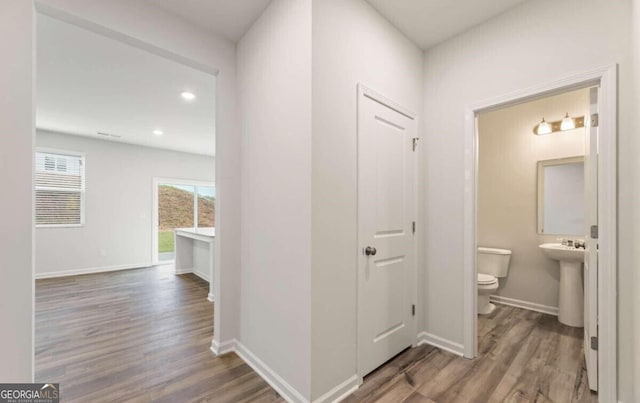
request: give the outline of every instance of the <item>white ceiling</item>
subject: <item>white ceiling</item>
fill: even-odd
[[[527,0],[366,0],[403,33],[422,48],[426,49],[502,13]],[[236,42],[242,37],[272,0],[144,0],[149,4],[156,6],[201,28]]]
[[[206,30],[236,42],[243,36],[272,0],[151,0],[145,0],[150,4],[154,5],[170,13],[178,16]]]
[[[366,0],[410,39],[423,49],[427,49],[432,46],[467,30],[525,1],[524,0],[393,0]]]
[[[55,19],[39,14],[37,28],[37,87],[36,126],[40,129],[62,132],[102,139],[208,155],[215,155],[215,77],[165,58]],[[186,89],[196,94],[196,99],[190,102],[184,101],[179,94]],[[98,131],[120,136],[120,138],[99,136]],[[158,128],[165,133],[159,137],[152,133]]]
[[[40,14],[38,22],[37,110],[36,123],[38,128],[148,146],[209,155],[215,155],[215,77],[145,51]],[[413,41],[425,49],[458,34],[515,6],[526,0],[366,0]],[[272,0],[143,0],[207,30],[235,41],[239,40]],[[185,102],[179,95],[185,89],[195,93],[197,97],[194,102]],[[120,138],[99,136],[97,132],[110,133]],[[156,129],[162,130],[165,135],[155,136],[152,132]]]

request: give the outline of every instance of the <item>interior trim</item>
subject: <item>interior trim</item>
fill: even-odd
[[[84,268],[67,270],[61,271],[37,273],[35,275],[35,279],[43,279],[63,277],[79,275],[100,273],[143,268],[154,266],[148,262],[141,263],[124,265],[107,266],[88,268]]]
[[[441,337],[426,332],[422,332],[418,334],[418,341],[417,345],[427,344],[441,349],[450,352],[459,356],[463,356],[464,350],[463,344],[457,343]]]
[[[558,307],[549,306],[526,301],[501,296],[497,295],[491,295],[489,298],[490,301],[495,303],[519,308],[551,315],[558,316]]]

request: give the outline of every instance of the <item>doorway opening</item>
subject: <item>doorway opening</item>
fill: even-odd
[[[585,294],[593,298],[596,294],[588,291],[597,285],[589,283],[589,271],[597,272],[597,256],[590,260],[587,252],[595,251],[597,241],[586,236],[586,222],[598,223],[586,218],[589,211],[596,210],[597,189],[590,187],[586,179],[594,168],[589,143],[590,121],[585,128],[584,122],[590,115],[590,92],[598,90],[586,88],[562,93],[478,114],[477,210],[478,342],[480,351],[486,351],[492,343],[504,347],[515,344],[525,345],[543,340],[551,346],[546,351],[549,356],[561,357],[562,369],[553,361],[549,361],[547,374],[564,369],[576,379],[581,379],[585,361],[591,389],[597,390],[597,358],[585,342],[596,336],[597,329],[588,327],[590,323],[595,323],[597,312],[585,303]],[[578,390],[566,390],[580,396],[590,395],[585,382]],[[555,375],[540,381],[549,384],[559,381]],[[521,336],[516,332],[519,328],[526,329]],[[558,347],[561,339],[565,344],[563,348]],[[583,260],[586,274],[583,282]],[[519,349],[516,354],[526,354]]]
[[[163,183],[178,199],[192,197],[192,203],[175,203],[168,210],[184,208],[192,213],[192,227],[215,226],[216,71],[165,50],[55,9],[39,8],[36,16],[37,42],[36,145],[34,159],[36,214],[40,224],[35,231],[35,288],[34,325],[35,379],[66,384],[80,401],[88,391],[74,380],[103,377],[100,368],[110,368],[109,362],[135,366],[140,349],[155,345],[161,351],[175,345],[175,333],[167,327],[160,331],[151,324],[173,322],[168,317],[180,317],[181,312],[198,312],[192,324],[200,332],[199,340],[190,339],[199,351],[207,351],[214,334],[213,311],[219,312],[219,306],[206,301],[211,287],[195,274],[177,276],[165,266],[155,268],[158,231],[154,226],[153,178],[192,178],[195,183],[167,181]],[[164,238],[166,250],[172,250],[171,240]],[[163,368],[166,363],[159,362],[148,367]],[[100,345],[107,337],[118,342]],[[187,328],[175,327],[175,332],[189,332]],[[155,375],[145,374],[144,379],[158,379]],[[60,320],[51,321],[51,315],[60,315]],[[205,328],[209,337],[200,337]]]
[[[547,326],[567,326],[575,334],[576,348],[583,349],[588,371],[590,389],[597,390],[600,401],[615,401],[616,389],[616,196],[616,66],[607,66],[468,107],[465,142],[465,244],[464,357],[475,358],[478,353],[478,338],[491,330],[483,326],[494,326],[518,309],[526,309],[525,313],[534,311],[559,315],[560,325],[555,317],[546,317]],[[522,113],[529,108],[539,115],[522,132],[506,113],[510,110]],[[527,227],[529,240],[516,242],[506,229],[521,222]],[[541,115],[550,100],[562,100],[565,104],[548,116]],[[568,110],[571,97],[582,99],[576,110]],[[512,137],[499,139],[499,132],[508,132]],[[500,304],[495,312],[489,302]],[[537,146],[541,154],[533,159]],[[516,146],[525,151],[519,155]],[[499,165],[498,160],[510,165]]]
[[[180,228],[215,228],[215,186],[213,182],[202,182],[188,180],[153,178],[153,226],[152,230],[153,238],[153,243],[152,247],[154,263],[159,264],[175,263],[175,251],[174,230]]]

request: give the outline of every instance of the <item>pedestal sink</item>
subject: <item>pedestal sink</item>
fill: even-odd
[[[563,324],[574,327],[584,327],[584,296],[583,291],[582,268],[585,254],[585,250],[567,246],[557,243],[546,243],[539,246],[548,258],[559,261],[560,271],[559,310],[558,320]]]

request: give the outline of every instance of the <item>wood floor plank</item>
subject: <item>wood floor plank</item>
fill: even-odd
[[[284,401],[272,388],[234,353],[217,357],[210,352],[209,347],[213,334],[213,304],[207,301],[208,284],[194,275],[175,276],[169,265],[143,269],[36,281],[36,381],[60,383],[63,402],[260,402],[271,403]],[[406,350],[366,377],[360,388],[346,398],[344,402],[404,402],[408,403],[511,402],[597,403],[597,395],[589,391],[583,355],[582,330],[563,326],[552,316],[499,305],[494,313],[478,318],[479,356],[472,361],[427,345]]]
[[[460,391],[459,395],[462,399],[471,401],[486,402],[490,400],[494,391],[512,363],[523,343],[531,333],[536,322],[519,317],[516,321],[510,323],[509,329],[505,329],[504,336],[497,340],[490,350],[485,353],[486,360],[478,360],[479,364],[471,371],[467,375],[467,379],[462,381],[463,386]]]
[[[588,389],[584,364],[582,330],[561,325],[553,316],[506,306],[498,306],[492,314],[478,317],[479,355],[475,360],[469,360],[432,347],[427,351],[421,346],[403,353],[417,358],[415,350],[423,351],[419,358],[413,360],[398,356],[366,378],[363,385],[348,398],[348,402],[375,402],[397,393],[398,398],[404,397],[404,402],[444,403],[543,402],[564,403],[574,402],[597,403],[597,395]],[[399,382],[404,374],[411,381],[406,383]],[[393,362],[411,362],[402,368]],[[407,395],[407,385],[413,386],[414,391]]]
[[[421,394],[418,392],[414,392],[404,400],[403,399],[402,403],[437,403]]]
[[[519,402],[534,399],[538,391],[538,381],[540,374],[540,370],[544,366],[548,356],[552,351],[548,348],[553,345],[555,334],[546,330],[541,328],[539,322],[530,336],[524,343],[493,393],[492,400],[496,402],[501,401],[508,401]]]
[[[423,359],[407,370],[408,373],[413,382],[416,386],[420,384],[421,380],[428,379],[434,379],[437,375],[439,373],[457,357],[455,354],[441,350],[431,346],[424,345],[420,347],[423,348],[428,349],[428,353]]]
[[[274,390],[234,353],[216,357],[209,349],[213,334],[213,304],[207,301],[208,284],[193,274],[174,276],[171,266],[158,266],[144,269],[42,280],[36,281],[36,368],[35,381],[60,383],[62,402],[140,402],[163,401],[179,402],[202,401],[222,402],[251,401],[284,402]]]

